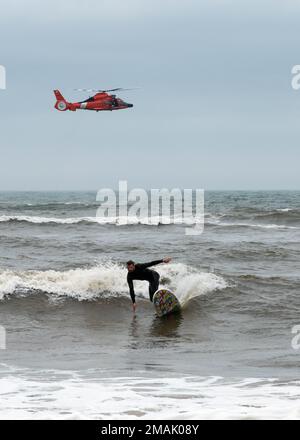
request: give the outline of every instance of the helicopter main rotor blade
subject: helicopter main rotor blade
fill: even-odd
[[[137,87],[133,88],[122,88],[106,89],[107,90],[101,89],[73,89],[77,91],[90,92],[104,92],[102,93],[108,92],[121,91],[130,90],[134,90],[139,88],[140,87]]]

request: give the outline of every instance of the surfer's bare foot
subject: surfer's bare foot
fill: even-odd
[[[133,313],[136,313],[136,303],[134,303],[132,304],[133,308]]]
[[[163,259],[164,264],[165,263],[169,263],[172,259],[169,257],[167,257]]]

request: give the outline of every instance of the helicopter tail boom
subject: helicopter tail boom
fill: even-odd
[[[68,103],[60,92],[59,90],[54,90],[54,92],[56,99],[57,100],[55,104],[55,108],[60,111],[65,111],[69,109],[70,109],[70,107],[69,103]]]

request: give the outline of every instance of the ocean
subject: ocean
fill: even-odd
[[[0,192],[0,317],[1,333],[6,336],[6,349],[0,349],[0,418],[44,419],[218,419],[300,418],[300,345],[297,341],[297,327],[300,323],[300,191],[206,191],[205,196],[205,227],[202,235],[185,236],[185,225],[154,222],[150,225],[135,220],[124,226],[115,217],[103,222],[96,217],[97,207],[96,192]],[[155,316],[153,307],[148,298],[147,282],[134,282],[137,298],[137,313],[133,316],[126,278],[125,261],[146,262],[166,257],[172,257],[172,262],[155,267],[161,276],[161,285],[174,291],[183,306],[182,313],[161,319]]]

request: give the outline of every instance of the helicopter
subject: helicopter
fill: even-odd
[[[112,89],[105,90],[87,89],[74,89],[78,91],[91,92],[96,92],[96,94],[90,97],[83,101],[75,102],[67,102],[59,90],[53,90],[56,98],[55,108],[60,111],[67,111],[65,110],[76,111],[77,109],[86,110],[90,110],[98,112],[101,111],[109,111],[125,109],[134,107],[133,105],[125,102],[114,94],[110,94],[109,92],[112,92],[124,90],[133,90],[131,89],[116,88]]]

